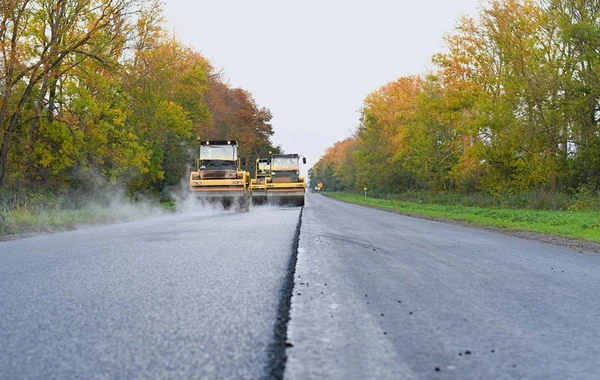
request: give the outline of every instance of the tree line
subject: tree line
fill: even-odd
[[[353,135],[333,145],[310,170],[311,184],[323,183],[328,190],[361,191],[365,186],[383,195],[414,190],[499,193],[503,192],[600,190],[600,2],[596,0],[487,0],[476,17],[461,17],[454,31],[445,36],[445,51],[432,57],[435,67],[431,73],[402,77],[381,87],[367,96],[361,109],[359,126]]]
[[[3,0],[0,4],[0,189],[46,189],[57,191],[109,184],[124,185],[131,193],[142,192],[160,193],[179,183],[186,175],[198,150],[196,135],[206,139],[240,139],[244,156],[255,158],[280,149],[272,144],[271,111],[257,104],[249,91],[231,87],[199,52],[183,44],[165,30],[160,2],[155,0]]]

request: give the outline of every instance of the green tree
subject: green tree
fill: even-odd
[[[360,124],[356,133],[357,145],[355,154],[357,167],[356,172],[356,181],[377,192],[397,192],[411,187],[413,181],[403,168],[400,162],[406,146],[406,138],[409,127],[415,118],[417,96],[422,90],[423,80],[418,77],[405,77],[389,83],[367,96],[361,113]]]
[[[49,165],[54,159],[46,156],[43,144],[39,147],[36,140],[39,131],[56,140],[51,154],[76,155],[67,135],[62,130],[55,130],[55,115],[61,112],[57,99],[63,78],[71,73],[78,65],[87,60],[94,60],[103,64],[110,62],[111,45],[120,45],[123,37],[123,17],[134,8],[133,0],[12,0],[2,3],[0,10],[0,64],[1,70],[0,89],[2,93],[0,100],[0,184],[5,183],[7,172],[22,173],[24,164],[19,153],[27,149],[33,150],[31,154],[44,156],[40,163]],[[64,167],[71,165],[71,158],[65,158]]]
[[[596,1],[562,0],[549,0],[545,2],[549,16],[558,27],[556,35],[556,43],[560,48],[564,58],[561,67],[563,82],[564,101],[560,108],[566,120],[569,131],[570,148],[563,148],[564,152],[568,150],[570,170],[564,176],[569,186],[576,187],[586,185],[600,190],[600,148],[599,125],[600,73],[600,26],[597,22],[600,18],[600,4]]]

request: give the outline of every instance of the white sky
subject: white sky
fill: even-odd
[[[281,145],[286,153],[297,153],[307,157],[306,170],[314,165],[329,146],[350,136],[359,124],[359,111],[366,96],[376,89],[402,76],[422,74],[433,67],[431,57],[444,49],[443,35],[453,30],[459,17],[466,14],[477,15],[480,0],[306,0],[293,2],[284,0],[165,0],[164,11],[171,32],[175,32],[180,41],[193,47],[210,60],[217,71],[222,71],[231,86],[243,88],[251,93],[259,106],[269,108],[273,114],[274,144]]]

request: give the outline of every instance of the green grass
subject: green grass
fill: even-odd
[[[600,211],[556,211],[540,210],[473,207],[457,205],[425,204],[404,201],[379,199],[352,194],[340,193],[326,193],[330,197],[344,201],[397,212],[410,215],[417,215],[459,221],[481,226],[492,226],[508,230],[533,232],[556,236],[585,240],[600,243]]]
[[[172,201],[164,201],[160,202],[160,206],[166,211],[172,212],[176,211],[176,202],[171,200]]]
[[[104,212],[100,210],[54,210],[43,211],[35,210],[13,210],[9,212],[2,212],[0,215],[0,236],[36,233],[46,233],[69,230],[78,227],[76,226],[99,224],[112,221],[112,217],[108,212]]]
[[[93,205],[91,201],[81,201],[77,204],[73,204],[73,198],[47,193],[28,193],[0,192],[0,240],[27,234],[49,233],[70,230],[83,226],[104,224],[132,220],[144,215],[151,216],[175,211],[175,202],[148,203],[141,205],[134,202],[124,203],[120,206]]]

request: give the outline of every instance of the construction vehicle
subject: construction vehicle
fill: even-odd
[[[290,204],[298,206],[304,206],[306,183],[305,178],[300,176],[300,156],[297,154],[271,154],[268,161],[270,168],[270,176],[266,177],[266,192],[268,203],[281,205],[286,204]],[[302,156],[302,162],[306,164],[306,158]]]
[[[199,157],[196,161],[196,170],[191,172],[189,181],[190,191],[204,202],[213,204],[218,203],[222,204],[224,208],[228,209],[232,207],[244,210],[249,210],[250,182],[250,173],[241,169],[241,162],[239,156],[237,140],[204,141],[197,138],[200,143]]]
[[[267,200],[266,186],[267,180],[271,176],[270,169],[269,158],[260,158],[256,160],[255,175],[253,179],[251,179],[251,188],[252,204],[257,205],[264,204]]]

